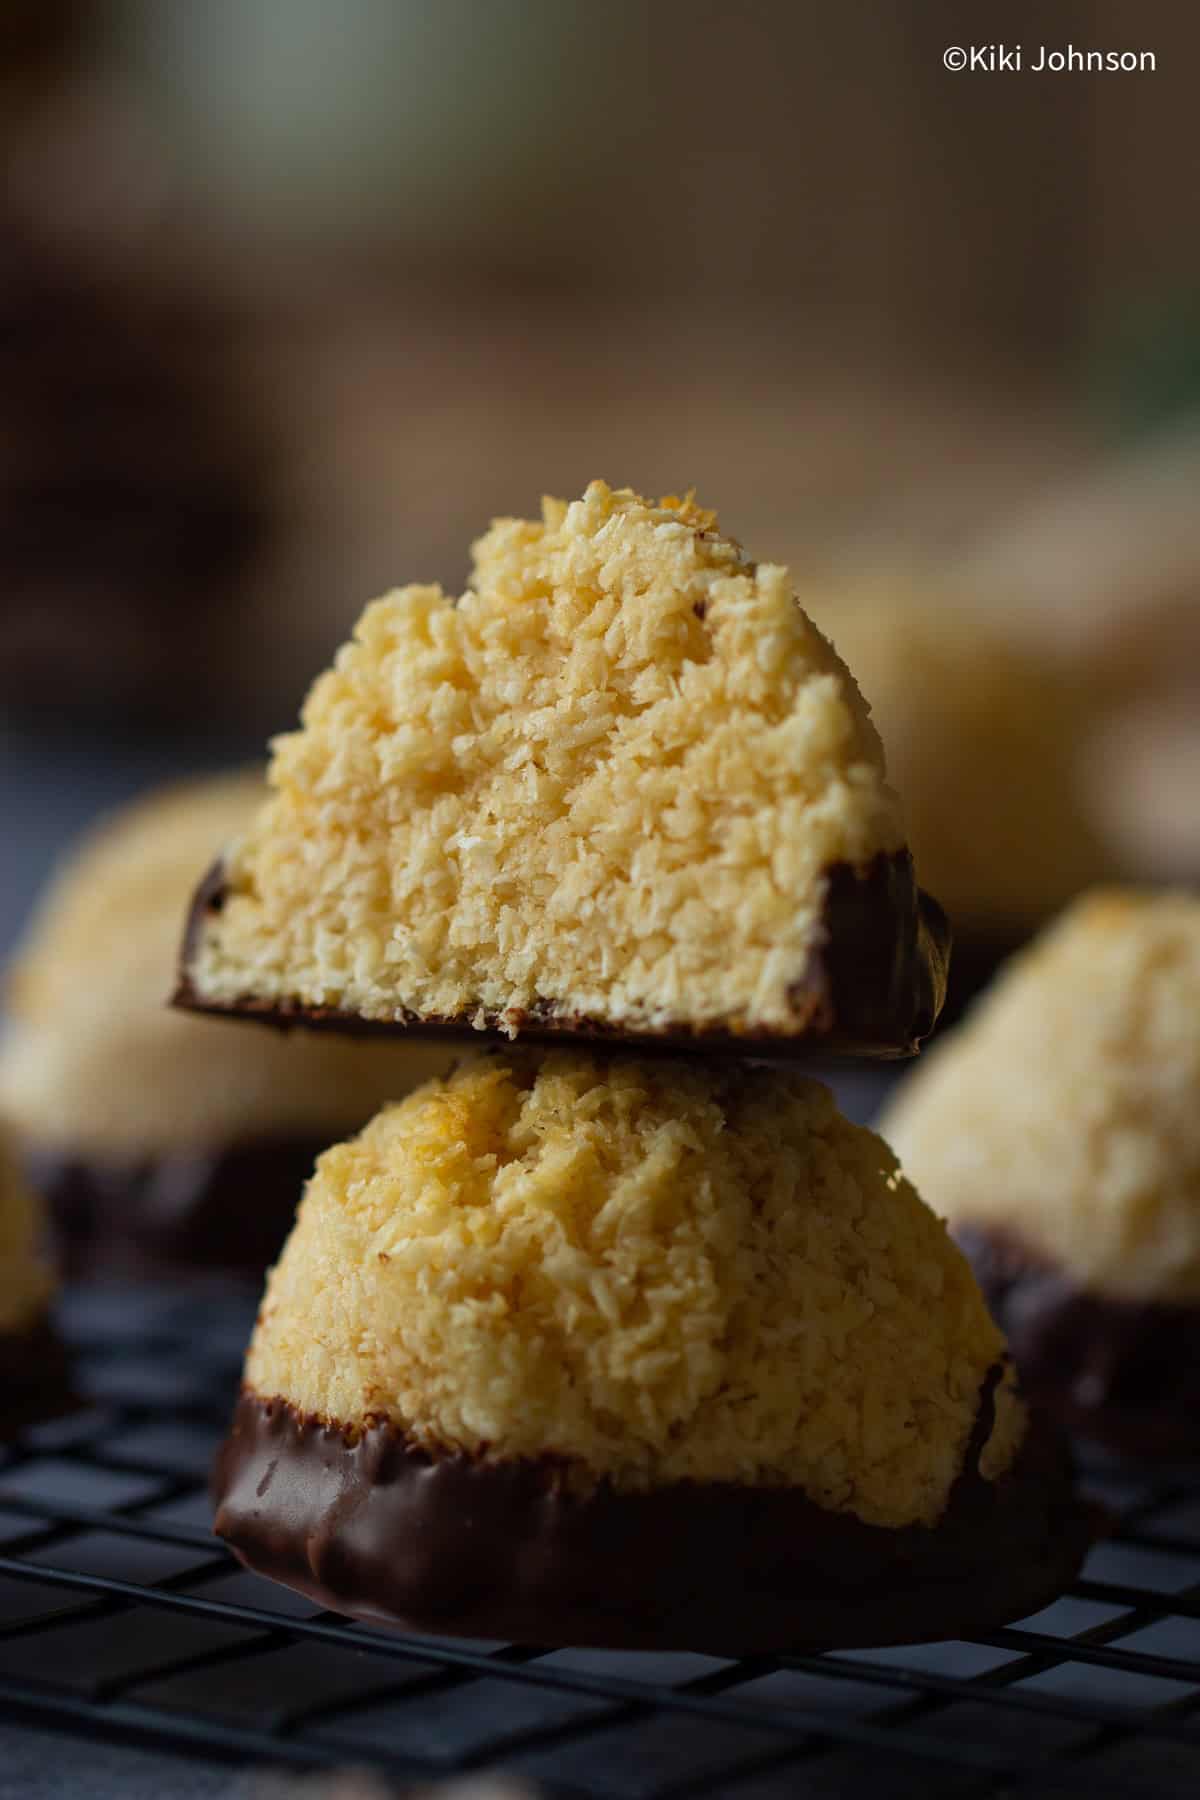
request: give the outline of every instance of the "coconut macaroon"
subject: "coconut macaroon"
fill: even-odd
[[[290,1227],[297,1196],[319,1150],[367,1120],[380,1104],[448,1065],[446,1053],[418,1045],[356,1045],[295,1039],[187,1017],[169,1007],[181,914],[197,875],[221,844],[249,824],[264,794],[261,774],[244,772],[159,789],[102,824],[70,855],[53,884],[8,975],[8,1028],[0,1055],[0,1104],[15,1126],[31,1176],[46,1195],[69,1262],[77,1266],[214,1263],[263,1269]]]
[[[970,1269],[877,1137],[842,1118],[825,1088],[796,1074],[678,1062],[606,1060],[560,1051],[483,1060],[417,1091],[321,1158],[267,1292],[246,1361],[244,1393],[217,1471],[217,1527],[247,1563],[347,1611],[428,1629],[566,1642],[751,1645],[905,1639],[1029,1613],[1073,1572],[1082,1541],[1054,1449],[1033,1432]]]
[[[48,1316],[55,1283],[41,1243],[41,1214],[36,1195],[23,1180],[5,1130],[0,1127],[0,1440],[27,1424],[62,1411],[70,1401],[65,1355]]]
[[[1049,1399],[1080,1430],[1138,1452],[1200,1449],[1200,895],[1114,889],[1085,896],[1005,972],[958,1031],[945,1038],[900,1093],[880,1126],[923,1193],[963,1241],[1011,1343],[1025,1386]]]
[[[302,730],[275,741],[271,800],[200,891],[185,946],[179,1000],[192,1007],[389,1030],[413,1028],[770,1045],[808,1043],[904,1055],[933,1024],[944,987],[945,919],[916,889],[898,802],[886,781],[882,748],[851,675],[800,608],[783,567],[752,563],[708,511],[672,498],[655,505],[596,481],[577,502],[545,501],[541,521],[499,520],[475,547],[472,587],[456,602],[436,587],[410,586],[372,604],[305,704]]]
[[[1082,890],[1110,873],[1112,862],[1090,814],[1081,756],[1093,714],[1088,695],[1061,666],[999,630],[982,608],[966,606],[954,597],[880,585],[828,597],[804,595],[805,601],[853,668],[887,746],[890,772],[904,796],[911,844],[921,873],[955,921],[956,952],[985,954],[990,945],[1008,948]]]

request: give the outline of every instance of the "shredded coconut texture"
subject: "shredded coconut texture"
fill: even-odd
[[[885,783],[882,748],[851,676],[796,602],[784,568],[752,564],[707,511],[671,498],[655,505],[596,481],[577,502],[545,501],[541,522],[500,519],[475,547],[473,587],[456,603],[436,587],[407,587],[373,604],[308,698],[301,732],[277,740],[270,778],[275,794],[228,864],[228,898],[203,935],[187,972],[202,999],[292,1001],[392,1022],[411,1013],[516,1027],[535,1002],[624,1028],[800,1029],[804,1022],[789,990],[807,972],[830,863],[864,864],[904,843],[897,800]]]
[[[623,1489],[687,1480],[799,1486],[819,1504],[886,1526],[937,1521],[963,1461],[986,1373],[1005,1352],[966,1262],[875,1135],[843,1118],[824,1086],[792,1073],[662,1062],[606,1061],[563,1053],[482,1060],[419,1090],[321,1158],[265,1298],[245,1370],[251,1389],[352,1429],[388,1418],[420,1445],[504,1459],[552,1455],[588,1483],[603,1475]],[[1025,1420],[1008,1385],[982,1466],[991,1478],[1009,1464]]]
[[[43,1260],[41,1240],[43,1223],[35,1196],[21,1178],[7,1136],[0,1136],[0,1333],[19,1332],[35,1324],[50,1300],[54,1283],[47,1263]]]
[[[953,1223],[974,1223],[1009,1233],[1095,1289],[1115,1296],[1194,1302],[1200,1299],[1200,897],[1180,892],[1099,890],[1080,901],[1028,951],[1014,960],[960,1028],[937,1044],[902,1087],[881,1128],[932,1205]]]
[[[904,797],[910,840],[923,883],[938,896],[957,924],[1002,932],[1037,924],[1110,871],[1112,860],[1089,816],[1079,752],[1091,724],[1092,707],[1080,683],[950,596],[932,597],[881,586],[834,596],[804,593],[804,600],[856,673],[886,744],[891,773]]]
[[[189,1147],[205,1148],[287,1135],[339,1137],[362,1126],[383,1103],[450,1065],[448,1053],[416,1044],[368,1046],[297,1037],[187,1016],[168,1008],[185,910],[195,883],[229,837],[245,829],[266,793],[260,773],[248,772],[160,789],[103,824],[74,852],[54,882],[7,982],[10,1029],[0,1053],[0,1104],[28,1143],[120,1158]]]

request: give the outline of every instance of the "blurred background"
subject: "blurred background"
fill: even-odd
[[[1111,0],[811,4],[504,0],[5,0],[0,38],[0,951],[12,941],[54,854],[85,820],[160,776],[250,756],[294,718],[304,689],[372,594],[414,578],[461,586],[470,542],[496,513],[529,513],[544,490],[571,495],[595,475],[654,494],[693,486],[758,557],[791,562],[804,602],[845,651],[880,719],[928,883],[981,942],[1011,941],[1086,882],[1111,873],[1192,878],[1200,871],[1200,154],[1194,116],[1200,13],[1186,0],[1129,8]],[[948,73],[945,46],[989,40],[1153,51],[1154,73],[1067,75]]]

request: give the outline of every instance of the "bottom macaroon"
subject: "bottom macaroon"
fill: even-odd
[[[866,1645],[964,1634],[1029,1614],[1056,1596],[1078,1571],[1089,1535],[1059,1440],[1028,1416],[969,1268],[878,1138],[842,1119],[825,1088],[792,1073],[556,1054],[483,1060],[387,1109],[357,1138],[322,1157],[265,1300],[247,1360],[245,1388],[215,1472],[216,1528],[246,1564],[340,1611],[421,1631],[565,1644],[744,1651]]]

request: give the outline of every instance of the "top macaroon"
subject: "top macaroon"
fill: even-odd
[[[410,586],[373,603],[306,701],[301,730],[275,741],[270,800],[198,891],[187,933],[178,1000],[195,1008],[354,1028],[616,1038],[627,1042],[847,1049],[879,1055],[906,1055],[932,1026],[944,995],[947,931],[939,908],[918,892],[880,742],[850,673],[798,605],[784,567],[753,563],[692,500],[647,501],[595,481],[579,501],[544,501],[541,521],[498,520],[475,547],[472,585],[457,602],[435,586]]]

